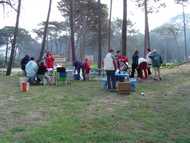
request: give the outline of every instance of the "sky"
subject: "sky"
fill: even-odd
[[[37,27],[38,24],[46,20],[46,17],[48,8],[49,0],[23,0],[22,2],[22,6],[20,20],[20,27],[24,28],[30,31],[30,32]],[[167,7],[163,9],[158,13],[149,15],[149,19],[150,29],[152,29],[163,24],[164,23],[168,22],[170,18],[175,16],[176,15],[181,14],[182,10],[182,8],[178,5],[174,4],[173,0],[165,0],[167,5]],[[142,33],[144,29],[144,14],[142,10],[133,6],[134,4],[129,3],[128,6],[128,17],[135,23],[135,27],[141,31]],[[9,10],[5,10],[4,14],[3,11],[2,7],[0,7],[1,12],[0,13],[0,28],[4,27],[5,26],[13,26],[15,25],[16,13],[13,11]],[[122,18],[122,5],[123,0],[113,0],[113,18],[118,17]],[[57,8],[57,1],[61,1],[59,0],[53,0],[52,10],[50,18],[51,21],[55,20],[59,21],[63,20],[63,18]],[[103,3],[108,4],[108,8],[109,6],[109,1],[111,0],[101,0],[102,2]],[[185,9],[187,13],[190,13],[190,8],[186,7],[186,9]]]

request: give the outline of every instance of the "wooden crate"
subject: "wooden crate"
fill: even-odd
[[[131,90],[130,86],[130,82],[126,81],[128,82],[118,82],[118,84],[117,88],[118,94],[130,94],[130,90]]]

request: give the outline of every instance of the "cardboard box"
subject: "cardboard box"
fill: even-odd
[[[130,84],[130,82],[118,82],[118,84],[117,88],[118,94],[130,94],[131,89]]]

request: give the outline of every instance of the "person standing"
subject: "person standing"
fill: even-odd
[[[23,71],[25,77],[26,75],[25,67],[26,65],[30,60],[30,59],[29,55],[25,55],[23,59],[22,57],[20,64],[21,64],[21,68]]]
[[[78,60],[77,60],[73,63],[74,69],[74,79],[76,80],[80,80],[81,78],[80,74],[81,72],[82,66],[82,62],[81,62]]]
[[[55,60],[52,54],[53,53],[47,52],[45,59],[45,64],[47,68],[48,71],[53,71],[54,65],[54,60]]]
[[[153,50],[151,54],[148,56],[151,58],[152,62],[152,66],[154,70],[154,80],[161,80],[160,71],[160,67],[162,63],[163,62],[160,54],[155,50]]]
[[[91,69],[90,66],[89,62],[87,58],[85,58],[84,63],[83,62],[82,66],[83,80],[89,80],[89,74]]]
[[[107,79],[107,83],[109,91],[111,89],[116,89],[116,80],[115,76],[116,66],[115,58],[113,54],[114,50],[113,49],[109,49],[109,50],[104,59],[104,70],[106,71]]]
[[[133,78],[134,78],[135,71],[137,71],[137,78],[139,76],[138,67],[139,51],[137,50],[136,49],[132,57],[132,71],[130,77]]]

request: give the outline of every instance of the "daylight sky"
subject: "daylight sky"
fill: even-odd
[[[20,23],[20,27],[25,28],[30,31],[35,28],[40,22],[45,21],[46,18],[49,1],[50,0],[23,0],[22,5]],[[162,24],[167,22],[172,17],[181,13],[182,9],[181,7],[174,4],[173,0],[166,0],[167,2],[167,8],[160,10],[160,12],[156,14],[153,14],[149,15],[149,19],[150,29],[152,29]],[[136,28],[143,32],[144,26],[144,17],[143,12],[141,9],[134,7],[132,3],[131,5],[129,2],[128,9],[129,19],[136,23]],[[0,15],[0,28],[7,25],[10,26],[15,25],[15,21],[16,17],[15,12],[14,12],[10,10],[6,10],[4,14],[3,13],[2,6],[0,9],[1,10]],[[118,17],[122,18],[122,1],[124,0],[113,0],[113,17]],[[51,15],[50,20],[56,20],[60,21],[63,19],[60,13],[57,9],[57,1],[61,1],[59,0],[53,0],[52,11]],[[100,0],[104,3],[108,4],[108,8],[109,6],[109,1],[111,0]],[[190,8],[185,8],[186,12],[190,13]]]

